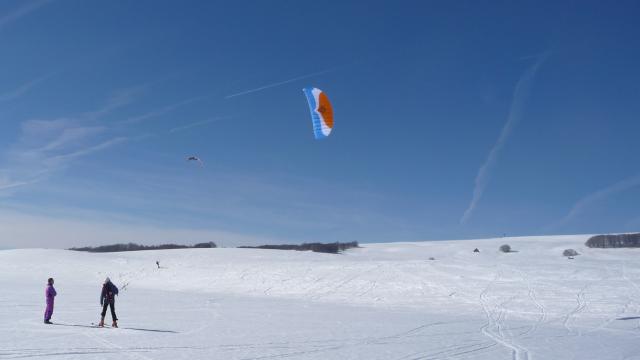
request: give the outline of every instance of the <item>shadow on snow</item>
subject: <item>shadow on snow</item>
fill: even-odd
[[[119,329],[122,329],[138,331],[152,332],[165,333],[179,333],[176,331],[169,330],[149,329],[139,328],[123,327],[119,327]],[[54,325],[72,327],[96,328],[99,326],[95,325],[88,325],[72,324],[56,323],[52,325]],[[105,326],[105,328],[112,328],[109,326]]]

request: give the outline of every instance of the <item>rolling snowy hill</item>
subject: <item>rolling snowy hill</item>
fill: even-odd
[[[406,243],[367,244],[339,255],[289,251],[246,249],[194,249],[98,254],[56,250],[0,250],[0,358],[117,359],[527,359],[640,359],[640,249],[590,249],[583,246],[588,236],[540,237]],[[121,329],[91,327],[99,320],[99,290],[107,275],[122,289],[116,303]],[[55,277],[57,294],[52,326],[41,324],[44,308],[44,286],[48,277]],[[581,253],[571,261],[561,255],[569,247]],[[515,252],[502,254],[497,248],[506,242]]]

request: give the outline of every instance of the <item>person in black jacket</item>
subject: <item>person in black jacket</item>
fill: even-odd
[[[113,322],[112,323],[112,327],[117,328],[117,317],[115,311],[115,297],[118,293],[118,289],[111,281],[107,276],[102,287],[100,298],[100,303],[103,307],[101,315],[101,319],[99,324],[100,328],[104,326],[104,320],[106,313],[107,309],[110,305],[111,314]]]

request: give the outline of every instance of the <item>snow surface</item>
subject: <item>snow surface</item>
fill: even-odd
[[[587,235],[405,243],[367,244],[339,255],[289,251],[246,249],[195,249],[96,254],[59,250],[0,250],[0,359],[34,358],[57,359],[421,359],[640,359],[640,249],[591,249],[584,247]],[[116,303],[121,329],[91,327],[99,320],[99,290],[107,274],[121,290]],[[57,293],[52,326],[42,324],[46,278],[55,277]],[[581,253],[571,261],[561,255],[569,247]],[[497,248],[506,242],[517,252],[501,253]]]

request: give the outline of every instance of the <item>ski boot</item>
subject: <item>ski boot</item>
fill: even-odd
[[[98,325],[98,327],[104,327],[104,317],[102,317]]]
[[[112,327],[114,328],[118,328],[117,320],[114,320],[112,323]]]

